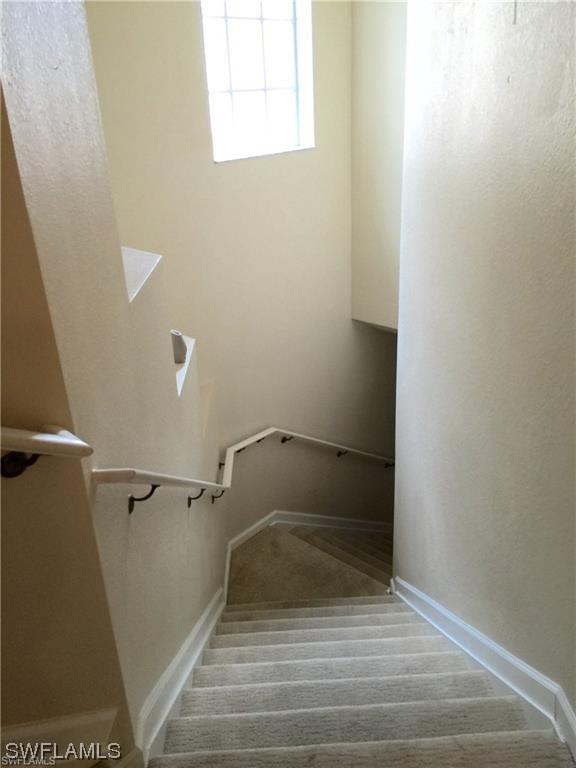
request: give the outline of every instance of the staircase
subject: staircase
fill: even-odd
[[[569,752],[552,731],[530,730],[519,698],[497,693],[487,673],[472,666],[469,658],[398,598],[386,594],[228,605],[189,687],[183,694],[180,716],[168,722],[164,756],[151,759],[151,768],[376,768],[574,768]],[[383,584],[389,582],[391,571],[391,541],[386,535],[294,526],[289,534],[320,550],[326,556]]]
[[[380,582],[388,587],[392,577],[392,545],[391,534],[375,532],[367,533],[322,527],[316,528],[304,526],[290,528],[291,534],[325,552],[341,562],[353,567],[356,571],[363,573]]]

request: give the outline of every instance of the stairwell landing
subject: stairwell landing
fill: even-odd
[[[180,715],[168,723],[164,755],[151,759],[151,768],[401,768],[575,768],[569,752],[551,729],[537,730],[530,726],[519,698],[497,691],[488,673],[474,666],[468,657],[403,602],[387,592],[392,570],[392,541],[388,535],[338,529],[284,526],[266,529],[238,549],[232,562],[228,605],[182,699]]]

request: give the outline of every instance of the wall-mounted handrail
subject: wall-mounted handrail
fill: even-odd
[[[82,458],[93,453],[92,447],[72,433],[58,426],[48,425],[42,427],[40,431],[25,430],[1,426],[0,443],[2,452],[7,451],[1,460],[2,476],[7,478],[18,477],[42,455],[67,458]]]
[[[221,473],[221,482],[211,482],[199,479],[152,472],[147,470],[126,467],[118,468],[98,468],[92,470],[92,480],[98,484],[144,484],[152,486],[150,492],[143,498],[129,497],[129,511],[133,511],[134,503],[151,497],[159,486],[169,486],[199,489],[201,493],[195,497],[188,496],[188,507],[192,500],[200,498],[206,490],[212,492],[212,503],[232,486],[233,473],[235,456],[247,448],[274,435],[279,435],[282,443],[297,440],[333,450],[338,458],[347,455],[356,455],[363,458],[384,462],[386,468],[394,466],[394,459],[299,433],[275,427],[271,427],[250,436],[226,449],[224,461],[220,463]]]

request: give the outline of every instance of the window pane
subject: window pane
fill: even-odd
[[[232,89],[256,89],[264,87],[264,71],[262,49],[262,34],[260,21],[244,20],[229,20],[228,25],[232,80]]]
[[[210,97],[210,114],[215,158],[224,157],[229,156],[233,142],[234,131],[232,109],[232,99],[230,94],[212,94]]]
[[[269,133],[269,141],[274,147],[293,146],[298,145],[297,118],[296,95],[294,91],[269,91],[267,95],[268,127]]]
[[[291,22],[283,21],[264,21],[265,58],[266,66],[266,87],[271,88],[295,88],[295,75],[294,26]]]
[[[204,39],[206,62],[208,89],[210,92],[216,90],[227,90],[230,88],[226,34],[226,21],[212,18],[206,18],[204,21]]]
[[[292,19],[294,14],[293,1],[291,0],[262,0],[262,13],[264,18],[288,19]]]
[[[202,10],[203,16],[224,16],[225,6],[224,0],[202,0]]]
[[[236,143],[242,150],[258,152],[262,152],[267,139],[266,112],[265,92],[250,92],[248,93],[237,93],[233,94],[234,106],[234,122]]]
[[[261,4],[259,0],[227,0],[226,4],[228,16],[235,17],[260,18],[261,12]]]

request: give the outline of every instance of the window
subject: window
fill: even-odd
[[[214,156],[215,162],[307,148],[314,146],[311,17],[311,0],[202,0],[204,42]]]

